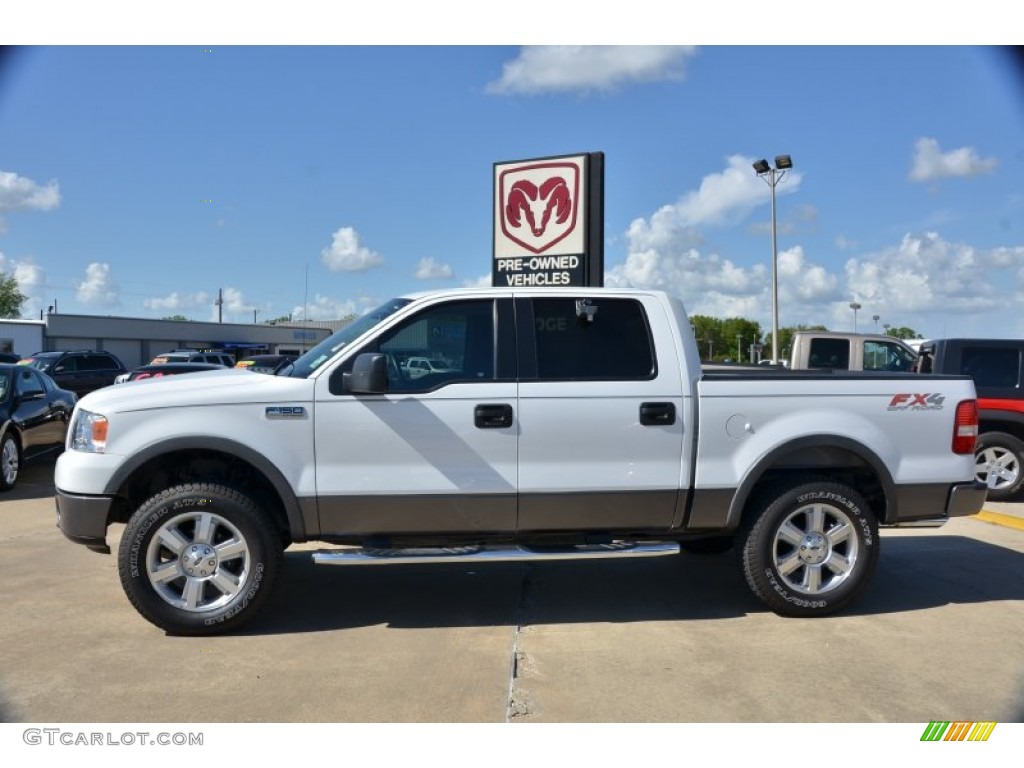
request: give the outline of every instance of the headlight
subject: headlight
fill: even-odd
[[[69,449],[84,452],[101,453],[105,452],[108,430],[108,422],[107,418],[99,414],[83,410],[78,410],[75,416],[70,429]]]

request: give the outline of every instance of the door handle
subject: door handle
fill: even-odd
[[[474,422],[476,427],[483,429],[506,428],[512,426],[513,420],[513,410],[511,405],[505,404],[480,404],[475,406],[474,413]]]
[[[640,424],[646,426],[666,426],[674,424],[676,419],[676,412],[675,405],[670,402],[664,403],[650,402],[640,404]]]

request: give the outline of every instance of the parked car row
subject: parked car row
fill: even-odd
[[[23,463],[47,454],[59,452],[64,447],[69,422],[77,400],[90,392],[116,383],[160,379],[168,376],[237,367],[268,374],[276,373],[296,358],[284,355],[257,355],[237,363],[229,353],[216,350],[176,350],[156,356],[151,363],[129,370],[116,355],[106,351],[88,350],[38,352],[26,357],[0,352],[0,492],[14,487]]]
[[[0,422],[4,431],[0,435],[0,492],[14,488],[22,463],[50,453],[59,452],[63,447],[68,426],[78,396],[74,392],[60,387],[45,373],[30,366],[0,363]]]
[[[60,387],[71,391],[80,397],[92,391],[113,384],[117,377],[128,372],[123,363],[113,354],[105,351],[79,350],[77,351],[60,351],[38,352],[19,361],[22,366],[29,366],[46,374]]]

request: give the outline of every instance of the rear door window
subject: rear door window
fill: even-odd
[[[838,338],[815,338],[811,340],[809,362],[809,368],[827,368],[849,370],[850,344],[849,340]]]
[[[637,300],[611,298],[589,299],[581,306],[575,298],[533,299],[533,324],[536,353],[536,379],[541,380],[578,380],[582,381],[623,380],[646,380],[655,377],[656,369],[652,338],[642,305]]]
[[[1003,390],[1013,392],[1020,390],[1021,350],[1008,347],[967,346],[962,350],[960,372],[970,376],[974,379],[976,387],[995,390]]]

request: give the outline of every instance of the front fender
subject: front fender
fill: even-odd
[[[204,436],[200,437],[176,437],[145,447],[127,457],[111,475],[103,492],[111,496],[117,495],[120,489],[138,469],[153,460],[172,453],[193,451],[216,452],[235,457],[252,466],[268,480],[282,500],[293,540],[299,541],[307,538],[307,520],[316,520],[315,501],[311,503],[313,507],[310,515],[303,515],[303,506],[288,480],[272,461],[249,446],[229,438]]]

